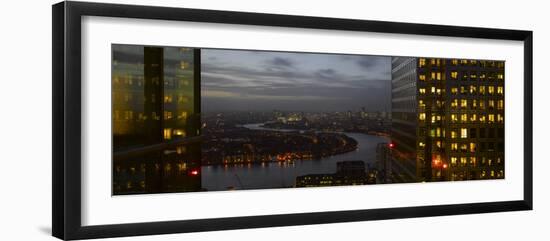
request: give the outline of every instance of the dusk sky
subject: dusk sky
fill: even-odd
[[[391,57],[329,54],[314,54],[259,51],[202,49],[202,112],[219,111],[269,111],[273,110],[294,111],[338,111],[357,110],[363,107],[372,111],[390,110],[390,82],[391,78],[390,67]]]

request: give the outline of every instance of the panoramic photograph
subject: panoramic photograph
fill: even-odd
[[[504,61],[472,59],[265,51],[113,44],[111,61],[112,117],[112,194],[117,195],[317,187],[504,179]]]

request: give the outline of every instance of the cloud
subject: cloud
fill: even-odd
[[[367,106],[380,110],[388,107],[390,102],[389,78],[389,58],[350,55],[346,60],[341,55],[327,54],[285,53],[264,51],[253,54],[246,51],[237,51],[203,50],[203,54],[216,57],[215,61],[207,61],[211,58],[203,58],[202,69],[202,86],[205,110],[257,110],[284,109],[305,111],[310,110],[342,110],[355,109]],[[361,61],[365,62],[365,66],[357,65]],[[380,58],[374,60],[368,58]]]
[[[268,61],[269,64],[279,67],[293,67],[293,63],[290,59],[286,58],[278,57],[276,57]]]

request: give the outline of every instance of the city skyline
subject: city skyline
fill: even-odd
[[[390,86],[391,72],[390,57],[334,54],[235,50],[202,49],[201,82],[202,112],[232,111],[263,111],[270,110],[293,111],[345,111],[365,108],[372,111],[387,111],[390,107]]]
[[[114,44],[112,48],[112,132],[113,168],[112,195],[173,192],[185,192],[335,186],[493,179],[504,179],[504,61],[415,57],[367,56],[337,54],[208,49]]]

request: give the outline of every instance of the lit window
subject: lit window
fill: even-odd
[[[481,110],[484,110],[485,108],[485,101],[483,100],[479,100],[479,106]]]
[[[170,111],[164,111],[164,118],[165,120],[169,120],[172,119],[172,112]]]
[[[497,118],[498,123],[503,123],[504,119],[504,116],[500,114],[499,115],[498,113]]]
[[[475,99],[473,100],[472,101],[472,108],[475,109],[477,108],[477,100]]]
[[[495,119],[495,118],[494,114],[489,114],[488,117],[488,122],[490,123],[494,123]]]
[[[467,164],[467,157],[461,157],[460,160],[461,165],[463,165],[463,166]]]
[[[453,94],[457,94],[458,92],[458,88],[454,87],[452,88],[451,89],[451,93]]]
[[[486,120],[485,115],[480,115],[479,118],[479,122],[481,123],[485,123]]]
[[[426,114],[424,113],[419,113],[419,120],[424,121],[426,118]]]
[[[436,89],[436,88],[432,86],[431,89],[431,93],[435,93]]]
[[[451,157],[450,160],[451,160],[451,164],[452,166],[456,166],[457,162],[457,157]]]
[[[488,100],[488,108],[490,109],[494,109],[495,105],[495,104],[494,100]]]
[[[420,74],[419,76],[419,80],[424,81],[426,80],[426,76],[424,74]]]
[[[476,157],[470,157],[470,165],[472,166],[476,166]]]
[[[425,88],[420,88],[419,91],[420,94],[425,94],[426,92]]]
[[[461,99],[461,108],[467,108],[467,99]]]
[[[171,128],[165,128],[164,131],[164,139],[169,140],[171,139]]]
[[[451,131],[451,138],[453,139],[457,138],[457,132],[455,131]]]
[[[457,71],[453,71],[452,73],[451,71],[451,78],[453,79],[457,79],[458,75],[458,72]]]
[[[456,108],[458,105],[458,99],[453,99],[451,102],[451,106],[452,108]]]
[[[485,93],[485,86],[479,86],[479,94],[484,95]]]
[[[180,129],[176,129],[172,132],[174,132],[174,135],[185,137],[186,135],[186,134],[185,130]]]
[[[504,104],[503,100],[499,100],[497,103],[497,109],[502,110],[504,105]]]
[[[476,150],[476,143],[472,143],[474,142],[470,143],[470,152],[475,152]]]
[[[466,143],[462,143],[460,147],[460,148],[462,152],[466,152],[468,149],[468,145]]]
[[[172,100],[173,98],[171,94],[167,94],[169,95],[165,95],[164,100],[165,103],[172,103]]]
[[[421,108],[425,108],[425,104],[423,100],[419,100],[418,102],[418,106]]]
[[[497,76],[498,80],[503,80],[504,79],[504,75],[502,74],[498,74]]]
[[[458,150],[458,143],[451,143],[451,151],[455,151]]]
[[[180,115],[177,117],[180,119],[186,119],[188,115],[186,111],[182,111]]]
[[[488,94],[492,95],[493,93],[494,95],[494,86],[488,86]]]
[[[421,142],[418,143],[420,144],[418,144],[420,148],[424,148],[425,147],[425,143]]]
[[[468,136],[468,129],[466,128],[461,128],[461,138],[467,138]]]
[[[470,94],[475,94],[476,92],[476,86],[471,85],[470,88]]]
[[[458,66],[458,60],[457,59],[453,59],[451,62],[451,64],[456,66],[457,64]]]
[[[419,61],[419,67],[424,67],[426,64],[426,59],[424,58],[420,58]]]
[[[452,123],[456,123],[458,120],[458,118],[456,114],[451,114],[451,121]]]
[[[477,118],[476,114],[472,114],[470,118],[471,123],[472,122],[474,122],[478,119]]]
[[[503,87],[502,86],[498,86],[497,89],[497,94],[502,95],[503,93]]]
[[[435,72],[431,72],[431,78],[432,80],[436,79],[436,73]]]
[[[437,72],[437,80],[441,80],[441,72]]]
[[[468,117],[467,114],[462,114],[461,117],[461,121],[464,122],[464,123],[468,121]]]

